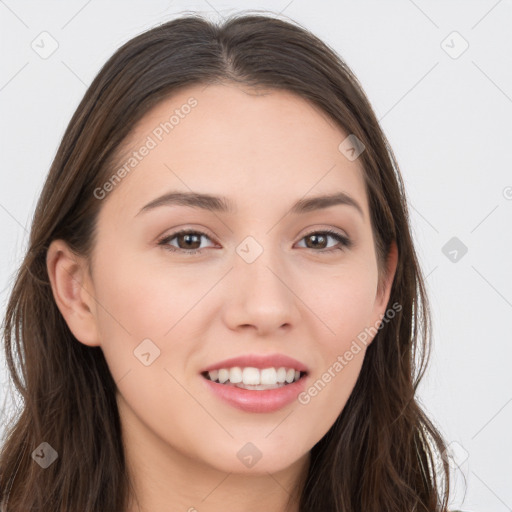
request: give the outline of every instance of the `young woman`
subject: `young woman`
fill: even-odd
[[[298,24],[265,16],[238,14],[219,26],[193,15],[176,19],[133,38],[112,56],[90,86],[66,130],[37,205],[28,250],[10,295],[4,327],[5,353],[14,384],[22,395],[23,407],[10,426],[0,458],[0,501],[3,511],[126,512],[261,510],[300,512],[435,512],[447,510],[449,482],[444,441],[414,397],[428,358],[430,319],[426,294],[411,235],[403,184],[393,153],[358,82],[345,63],[321,41]]]

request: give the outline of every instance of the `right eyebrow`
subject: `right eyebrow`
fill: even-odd
[[[363,218],[364,220],[364,213],[362,208],[356,200],[344,192],[339,192],[334,194],[318,196],[297,201],[291,208],[291,212],[294,214],[301,214],[316,210],[328,208],[337,205],[346,205],[351,206],[356,209]]]

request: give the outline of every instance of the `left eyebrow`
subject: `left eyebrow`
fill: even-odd
[[[234,203],[227,198],[222,196],[215,196],[200,193],[171,191],[151,201],[142,208],[135,216],[161,206],[168,206],[179,205],[203,209],[208,211],[224,213],[233,213],[236,211]],[[363,210],[357,201],[347,194],[343,192],[332,194],[300,199],[292,206],[290,210],[292,214],[302,214],[317,210],[324,209],[337,205],[347,205],[355,208],[364,219],[364,214]]]
[[[136,214],[136,216],[146,211],[162,206],[170,206],[177,205],[193,207],[215,212],[226,213],[234,213],[235,209],[234,204],[226,198],[199,193],[172,191],[158,197],[147,204]]]

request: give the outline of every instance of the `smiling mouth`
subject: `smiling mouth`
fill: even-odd
[[[308,373],[289,368],[282,367],[278,368],[267,368],[262,370],[250,367],[246,368],[235,367],[230,369],[222,369],[202,372],[201,374],[205,379],[218,384],[226,386],[249,390],[262,390],[260,391],[275,389],[287,386],[296,382],[303,378]]]

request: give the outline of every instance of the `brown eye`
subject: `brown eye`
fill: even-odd
[[[192,253],[201,252],[203,248],[201,248],[201,237],[209,238],[207,234],[198,231],[182,230],[167,236],[158,242],[158,245],[160,245],[171,251],[181,251],[185,253]],[[172,240],[177,240],[177,246],[170,244]]]
[[[202,232],[189,230],[182,230],[166,236],[157,243],[172,252],[180,252],[184,254],[193,254],[202,252],[205,247],[201,247],[201,242],[203,237],[209,240],[212,240],[208,235]],[[311,232],[304,236],[302,240],[307,240],[305,248],[309,249],[318,250],[315,252],[327,253],[352,247],[352,241],[346,237],[335,231],[329,230]],[[339,244],[329,247],[329,239],[335,239]],[[170,243],[176,239],[176,244]]]
[[[324,249],[316,252],[330,252],[334,250],[342,250],[346,248],[350,248],[352,246],[352,242],[346,237],[334,231],[328,230],[323,231],[318,231],[307,234],[302,240],[310,240],[306,242],[306,248],[311,249]],[[340,245],[328,248],[327,249],[328,240],[331,238],[337,240]]]

